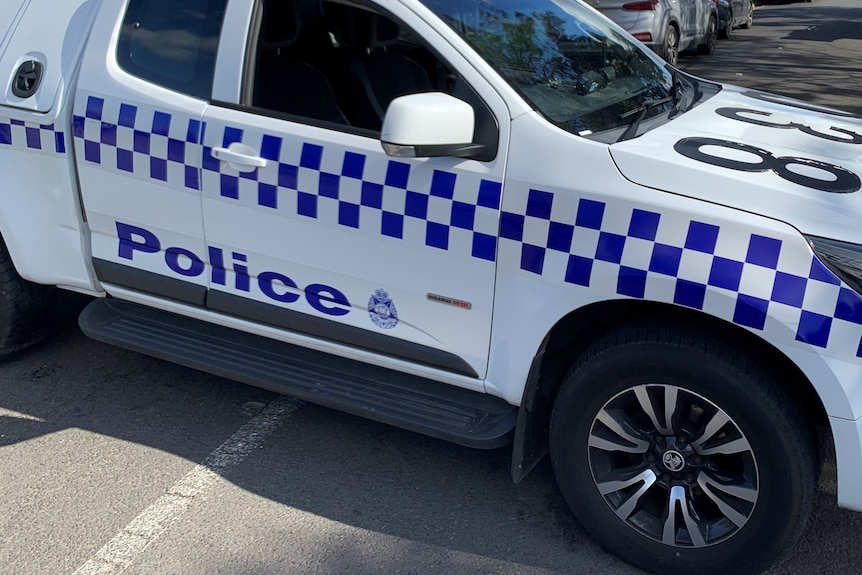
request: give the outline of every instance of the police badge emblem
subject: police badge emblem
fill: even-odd
[[[368,305],[369,316],[375,325],[383,329],[393,329],[399,322],[396,308],[387,291],[381,288],[376,290],[369,300]]]

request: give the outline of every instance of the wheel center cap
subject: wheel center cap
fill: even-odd
[[[667,450],[662,456],[662,462],[668,470],[675,473],[681,471],[685,466],[685,460],[681,454],[674,450]]]

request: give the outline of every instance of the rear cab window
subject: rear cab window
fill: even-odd
[[[227,0],[131,0],[124,18],[118,42],[117,59],[120,67],[128,73],[164,87],[196,97],[210,99],[218,46]]]

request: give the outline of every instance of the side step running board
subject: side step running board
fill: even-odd
[[[270,390],[430,436],[475,448],[497,448],[512,440],[518,409],[499,398],[304,348],[136,304],[112,299],[98,299],[89,304],[80,315],[79,324],[84,333],[91,338],[213,374]]]

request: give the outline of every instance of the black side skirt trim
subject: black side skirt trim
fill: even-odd
[[[411,342],[348,325],[215,290],[210,290],[207,295],[206,307],[212,310],[270,325],[377,353],[476,378],[478,374],[464,360],[450,353]]]
[[[196,284],[104,260],[93,258],[92,260],[97,277],[102,282],[131,288],[140,291],[201,307],[205,305],[207,288]]]

